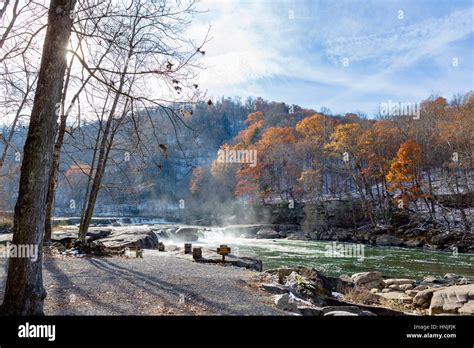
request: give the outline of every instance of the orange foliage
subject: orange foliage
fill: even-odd
[[[361,135],[360,146],[361,156],[367,160],[367,167],[362,174],[381,176],[385,176],[390,166],[390,159],[394,157],[399,147],[401,135],[399,130],[393,122],[389,120],[381,120],[371,124],[373,125]]]
[[[359,143],[362,136],[363,131],[361,125],[357,123],[350,123],[337,126],[334,132],[330,138],[331,142],[326,145],[324,149],[328,150],[331,155],[342,158],[343,154],[346,152],[354,158],[359,159]]]
[[[419,188],[416,182],[417,177],[416,172],[417,166],[422,157],[421,146],[411,139],[400,145],[400,147],[396,155],[391,164],[390,169],[386,177],[386,179],[389,184],[389,191],[400,190],[403,201],[414,201],[420,194]]]
[[[193,193],[197,193],[199,190],[199,185],[202,181],[203,180],[206,169],[202,167],[197,167],[192,169],[192,175],[190,181],[190,191]]]
[[[258,138],[260,130],[263,128],[264,124],[263,113],[261,112],[256,112],[249,114],[245,122],[249,126],[240,132],[236,137],[236,141],[242,144],[245,148],[251,144],[255,143]]]
[[[312,116],[305,118],[299,122],[296,126],[296,130],[306,138],[311,141],[320,144],[324,143],[329,137],[332,132],[334,125],[334,121],[328,117],[320,114],[316,114]]]

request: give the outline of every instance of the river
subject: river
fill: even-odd
[[[474,276],[474,254],[456,254],[448,252],[409,248],[356,245],[348,243],[313,241],[300,241],[280,239],[272,240],[260,239],[229,238],[215,229],[208,232],[194,244],[214,248],[222,244],[226,244],[232,248],[232,253],[243,256],[255,257],[262,260],[264,269],[298,266],[313,267],[329,275],[336,276],[368,271],[379,271],[384,275],[390,277],[399,277],[412,278],[420,280],[429,275],[438,276],[443,276],[447,273],[453,273],[464,276]]]
[[[370,271],[380,271],[384,276],[393,277],[413,278],[420,280],[426,276],[443,276],[448,273],[474,277],[474,254],[457,254],[441,251],[432,251],[424,249],[412,248],[369,246],[356,245],[358,249],[349,256],[346,252],[340,253],[341,246],[350,247],[355,245],[348,243],[313,241],[301,241],[281,239],[248,239],[231,237],[223,233],[221,228],[213,228],[204,233],[194,245],[215,248],[221,244],[225,244],[231,247],[233,254],[258,258],[262,260],[264,269],[300,266],[316,268],[326,274],[334,276]],[[96,218],[98,223],[105,219],[107,223],[117,221],[125,225],[136,225],[171,224],[162,219],[110,217]],[[56,218],[78,223],[79,218]],[[182,242],[169,242],[175,244],[182,244]]]

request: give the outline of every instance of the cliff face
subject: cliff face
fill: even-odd
[[[327,230],[333,228],[349,228],[367,222],[364,216],[360,202],[356,201],[338,200],[330,200],[325,202],[295,204],[292,209],[288,204],[270,205],[265,205],[260,207],[261,213],[265,221],[276,224],[294,224],[301,225],[304,232]]]

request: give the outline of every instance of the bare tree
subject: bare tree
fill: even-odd
[[[60,102],[66,66],[66,47],[69,39],[72,24],[71,13],[74,9],[76,0],[51,0],[48,15],[48,26],[45,38],[38,81],[30,122],[28,134],[25,145],[20,180],[19,194],[15,210],[14,220],[13,243],[17,245],[32,245],[37,246],[38,253],[37,257],[27,258],[15,258],[10,260],[4,300],[2,307],[2,313],[10,315],[43,315],[43,302],[46,295],[42,279],[42,250],[45,213],[45,209],[54,142],[57,126],[56,104]]]
[[[0,3],[0,106],[0,116],[4,125],[3,134],[0,134],[0,170],[4,166],[9,152],[13,147],[14,136],[19,124],[29,117],[31,110],[41,56],[41,35],[46,27],[45,16],[48,8],[39,2],[28,0],[9,0]],[[18,154],[20,149],[14,149]],[[8,168],[2,173],[10,170]]]
[[[189,18],[194,12],[194,1],[187,4],[171,4],[164,0],[153,2],[141,0],[133,0],[122,3],[105,3],[94,6],[90,5],[80,8],[80,14],[84,19],[76,21],[73,32],[84,41],[80,51],[71,52],[89,75],[79,91],[83,90],[85,99],[96,100],[89,106],[98,116],[99,125],[89,172],[89,181],[82,211],[79,237],[84,239],[91,220],[109,158],[114,148],[114,142],[118,132],[126,123],[138,124],[137,119],[148,108],[154,107],[164,110],[174,122],[182,122],[179,113],[170,105],[180,99],[188,102],[196,99],[199,94],[197,87],[191,81],[194,76],[192,70],[196,67],[194,59],[205,54],[202,48],[207,39],[207,35],[199,46],[183,38],[183,33],[189,22]],[[66,113],[61,118],[60,129],[55,148],[55,156],[48,202],[47,230],[51,231],[51,220],[57,168],[59,164],[59,156],[63,141]],[[156,98],[156,91],[159,87],[163,92]],[[104,104],[97,104],[97,100],[101,100]],[[139,140],[139,130],[135,128]]]

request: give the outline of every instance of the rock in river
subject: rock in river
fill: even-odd
[[[200,229],[196,227],[180,227],[175,233],[175,237],[180,240],[183,241],[191,242],[196,241],[199,239],[199,233]]]
[[[281,237],[279,233],[273,229],[271,228],[263,228],[259,230],[256,235],[258,239],[277,239]]]

